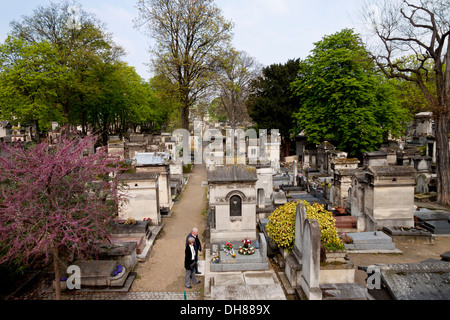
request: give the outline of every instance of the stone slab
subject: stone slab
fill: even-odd
[[[80,267],[80,275],[81,277],[80,282],[82,287],[87,286],[109,286],[111,283],[111,275],[117,265],[117,261],[111,260],[95,260],[86,262],[80,261],[73,264]]]
[[[422,263],[400,264],[380,266],[382,279],[388,290],[395,300],[450,300],[450,285],[450,264],[446,262],[436,262],[434,263]]]
[[[81,274],[81,278],[88,277],[107,277],[109,278],[117,264],[117,261],[101,260],[95,260],[91,261],[78,261],[73,264],[80,267]]]
[[[445,253],[444,253],[441,255],[440,256],[443,261],[445,261],[450,262],[450,251],[449,251]]]
[[[286,300],[286,298],[282,288],[280,284],[272,284],[270,285],[242,285],[220,286],[213,286],[211,289],[211,300],[231,300],[252,301],[275,300]]]
[[[211,267],[211,271],[214,272],[227,272],[248,271],[264,271],[269,269],[269,263],[267,262],[262,262],[260,263],[250,263],[228,264],[212,264]]]
[[[125,242],[127,241],[114,241],[113,243],[109,244],[100,245],[99,250],[99,254],[102,258],[103,255],[112,256],[120,256],[129,255],[133,253],[136,249],[137,245],[137,242],[131,241]]]
[[[421,229],[412,228],[396,227],[389,226],[387,227],[383,227],[383,231],[392,236],[420,236],[429,237],[432,235],[429,231]]]
[[[347,234],[353,238],[353,244],[345,244],[345,248],[348,250],[395,250],[395,244],[392,240],[392,238],[383,232],[378,231],[377,233],[371,232],[351,233]]]
[[[122,286],[110,287],[99,288],[97,287],[81,287],[81,289],[76,291],[83,292],[128,292],[131,287],[131,286],[137,275],[137,273],[133,272],[129,272],[128,276]]]
[[[244,275],[245,283],[251,285],[269,285],[279,282],[274,279],[274,274],[272,273],[251,273],[247,272],[249,273],[244,273]]]
[[[440,220],[448,220],[450,217],[450,212],[445,211],[441,210],[432,210],[424,208],[422,208],[419,210],[414,211],[414,216],[418,218],[419,221]]]
[[[148,222],[140,221],[136,221],[136,225],[128,225],[116,223],[116,222],[112,224],[111,230],[111,234],[116,237],[122,236],[127,237],[131,235],[135,236],[137,234],[141,234],[145,235],[148,228]]]
[[[433,221],[429,220],[431,221],[426,221],[423,223],[423,227],[431,232],[431,233],[436,234],[450,234],[450,224],[449,220],[439,220]]]
[[[231,273],[233,274],[220,274],[214,275],[214,286],[225,286],[240,285],[244,285],[245,283],[245,279],[243,274],[241,273],[235,274]]]
[[[145,262],[147,259],[157,237],[159,233],[163,228],[165,224],[163,223],[162,225],[158,226],[151,226],[151,232],[152,230],[151,236],[146,242],[146,246],[145,246],[140,254],[137,254],[137,258],[139,262]]]
[[[340,284],[321,284],[320,287],[322,291],[322,299],[325,300],[368,300],[367,288],[362,285],[358,283],[344,283]]]
[[[291,285],[291,284],[285,272],[278,272],[278,274],[280,278],[282,284],[285,290],[288,295],[294,295],[295,293],[294,287],[293,289]]]

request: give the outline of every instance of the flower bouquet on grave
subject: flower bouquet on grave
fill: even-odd
[[[245,239],[241,241],[243,242],[242,243],[244,248],[248,248],[251,244],[251,240]]]
[[[115,277],[122,273],[124,269],[121,265],[117,265],[111,275],[111,277]]]
[[[216,264],[220,262],[220,257],[219,252],[215,252],[212,256],[211,259],[211,263],[215,263]]]
[[[136,220],[132,218],[128,218],[124,223],[126,225],[136,225]]]
[[[238,249],[238,253],[242,255],[251,255],[255,253],[256,251],[254,247],[252,246],[251,245],[251,241],[247,239],[243,239],[245,240],[242,240],[243,245]]]
[[[234,247],[232,243],[230,242],[226,242],[224,245],[224,249],[225,253],[227,253],[229,255],[235,256],[234,250],[233,247]]]

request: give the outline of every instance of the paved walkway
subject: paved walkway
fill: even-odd
[[[187,292],[185,293],[169,292],[105,292],[76,292],[68,294],[63,294],[62,297],[63,300],[175,300],[203,300],[202,295],[197,292]],[[55,300],[55,297],[54,293],[47,293],[40,296],[40,300]]]
[[[201,291],[201,285],[193,285],[194,289],[187,289],[184,285],[185,270],[184,266],[185,244],[186,238],[194,226],[199,229],[199,237],[204,247],[203,235],[206,228],[206,188],[202,186],[202,182],[206,180],[206,169],[205,165],[195,165],[193,170],[190,175],[188,183],[186,187],[183,191],[179,201],[175,203],[172,209],[173,213],[171,217],[163,219],[164,226],[159,234],[146,262],[139,263],[135,271],[138,275],[129,291],[138,292],[167,292],[184,293],[184,291]],[[205,259],[200,253],[199,259]]]

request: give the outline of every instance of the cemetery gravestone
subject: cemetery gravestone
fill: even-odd
[[[308,300],[322,300],[322,292],[319,285],[320,271],[320,227],[317,221],[318,220],[306,219],[303,232],[302,255],[302,266],[301,287]]]
[[[296,209],[295,226],[296,224],[295,233],[295,239],[293,249],[293,254],[299,263],[301,263],[302,259],[303,245],[302,246],[303,236],[303,227],[305,222],[307,218],[306,210],[305,207],[303,203],[299,203]]]

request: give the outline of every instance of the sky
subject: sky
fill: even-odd
[[[335,33],[345,28],[354,28],[358,33],[356,14],[362,4],[363,0],[216,0],[217,6],[223,10],[223,17],[235,23],[233,44],[236,49],[246,52],[264,66],[279,63],[284,63],[291,59],[299,58],[304,60],[314,47],[314,43],[321,40],[324,36]],[[136,0],[77,0],[83,9],[96,15],[99,20],[106,24],[106,29],[113,34],[114,41],[125,49],[127,55],[123,58],[130,65],[145,79],[149,79],[152,75],[145,64],[150,60],[150,54],[148,50],[152,40],[134,27],[133,20],[137,15]],[[48,5],[51,0],[0,0],[0,42],[3,42],[10,31],[10,22],[14,20],[20,21],[23,16],[31,16],[35,8],[40,5]]]

